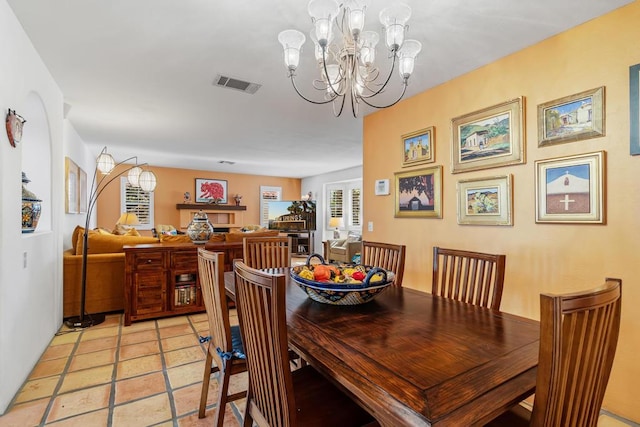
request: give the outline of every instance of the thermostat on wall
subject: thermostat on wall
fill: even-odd
[[[375,180],[375,195],[389,195],[389,181],[390,180],[386,179]]]

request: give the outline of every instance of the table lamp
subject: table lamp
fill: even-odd
[[[334,228],[334,239],[339,239],[340,237],[340,233],[339,228],[344,227],[344,223],[342,218],[335,217],[331,217],[329,223],[329,228]]]
[[[118,224],[124,226],[138,225],[139,224],[139,220],[136,214],[132,212],[123,212],[120,217],[116,223],[118,226]]]

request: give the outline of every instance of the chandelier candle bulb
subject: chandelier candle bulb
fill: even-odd
[[[382,74],[375,63],[376,55],[375,49],[381,37],[374,31],[364,31],[369,0],[347,0],[341,4],[334,0],[312,0],[307,4],[313,27],[309,35],[314,47],[314,54],[319,70],[319,78],[313,81],[312,86],[323,94],[321,99],[314,100],[302,94],[295,82],[296,73],[300,60],[300,53],[306,38],[302,32],[295,30],[286,30],[279,33],[278,38],[284,50],[284,60],[293,88],[300,97],[313,104],[323,104],[332,103],[335,116],[341,116],[347,98],[349,99],[353,116],[357,118],[360,102],[377,109],[393,106],[402,99],[406,91],[409,78],[413,72],[417,55],[421,49],[421,43],[414,40],[405,40],[407,22],[411,16],[411,8],[405,4],[397,3],[383,9],[378,15],[383,26],[386,44],[389,51],[390,66],[388,73]],[[401,80],[401,92],[397,99],[380,104],[373,99],[384,93],[397,64]],[[334,26],[338,35],[334,42]]]

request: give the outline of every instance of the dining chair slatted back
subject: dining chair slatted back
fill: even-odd
[[[518,405],[488,423],[487,427],[565,427],[596,427],[613,362],[619,334],[621,310],[621,280],[607,278],[603,286],[583,292],[561,295],[541,294],[540,299],[540,342],[535,394],[532,412]]]
[[[203,381],[199,411],[199,418],[205,418],[207,398],[211,374],[218,372],[219,391],[213,424],[218,427],[223,426],[226,403],[246,397],[246,392],[241,392],[228,395],[228,388],[231,375],[243,372],[247,370],[239,327],[231,325],[224,286],[224,253],[214,252],[198,248],[198,269],[203,299],[205,305],[209,328],[209,338],[203,376]]]
[[[237,260],[234,264],[236,301],[240,325],[246,348],[249,381],[244,426],[249,427],[255,422],[258,426],[283,427],[310,426],[349,426],[364,425],[374,420],[369,415],[309,365],[290,371],[286,314],[286,277],[282,274],[254,269]]]
[[[277,236],[275,237],[245,237],[243,240],[243,258],[245,263],[249,266],[257,269],[278,268],[282,268],[291,266],[291,254],[292,238],[284,236]]]
[[[380,267],[395,273],[393,286],[402,286],[402,282],[404,273],[406,250],[406,246],[394,244],[367,241],[363,241],[362,246],[361,263],[364,265]]]
[[[500,308],[504,282],[506,259],[506,255],[500,255],[435,247],[433,247],[432,294],[496,310]]]
[[[619,333],[621,310],[621,288],[622,284],[620,279],[606,279],[605,285],[585,292],[562,295],[541,294],[541,338],[537,382],[531,422],[531,426],[596,426],[614,358]]]

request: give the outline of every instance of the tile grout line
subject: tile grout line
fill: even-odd
[[[161,328],[157,320],[154,320],[156,327],[156,331],[161,358],[162,369],[162,373],[165,381],[165,386],[170,406],[173,425],[174,427],[178,427],[177,412],[174,399],[167,368],[160,330]]]
[[[49,401],[41,419],[40,424],[41,427],[45,425],[53,405],[53,403],[58,396],[58,393],[65,379],[67,374],[70,367],[71,362],[80,344],[81,340],[84,330],[76,328],[68,332],[65,332],[65,334],[78,332],[78,336],[76,338],[73,349],[67,357],[67,361],[63,370],[60,374],[58,382],[52,393],[49,397]],[[52,342],[59,333],[54,334],[54,338],[52,338]],[[52,344],[50,343],[47,349]]]
[[[116,343],[116,350],[114,360],[114,368],[112,374],[111,388],[110,393],[108,405],[107,425],[111,426],[113,422],[113,418],[115,406],[115,400],[116,386],[121,345],[122,335],[122,331],[124,319],[123,318],[123,314],[119,315],[118,331],[118,335]]]

